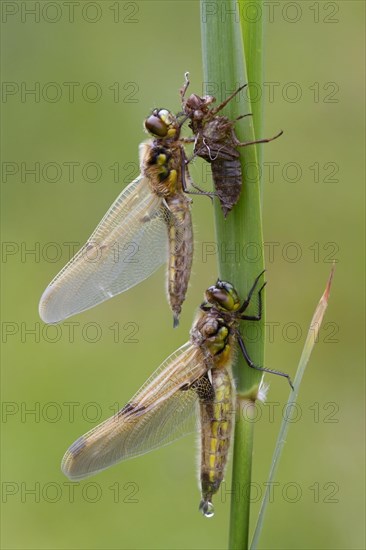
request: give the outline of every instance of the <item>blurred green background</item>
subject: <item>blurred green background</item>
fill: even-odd
[[[124,185],[135,175],[139,143],[145,138],[141,122],[154,106],[180,110],[178,91],[185,71],[190,70],[192,91],[202,93],[199,2],[2,2],[2,130],[2,232],[3,243],[2,328],[3,332],[2,393],[2,547],[11,549],[226,548],[228,535],[230,471],[216,499],[216,516],[207,521],[198,512],[196,435],[188,436],[172,445],[110,469],[74,486],[60,472],[60,459],[71,442],[125,403],[167,355],[187,340],[193,316],[205,288],[215,281],[216,257],[205,253],[214,240],[212,208],[206,197],[193,198],[196,253],[190,287],[179,328],[173,332],[165,295],[164,269],[129,292],[54,327],[46,328],[38,318],[38,299],[48,283],[69,258],[69,243],[83,243]],[[261,548],[364,548],[364,380],[363,269],[364,161],[363,2],[264,2],[262,15],[266,18],[265,137],[283,128],[284,136],[265,147],[264,235],[267,246],[267,366],[294,374],[312,313],[324,287],[333,259],[338,261],[329,308],[300,395],[297,421],[290,430],[261,541]],[[284,380],[266,376],[270,386],[267,404],[259,407],[254,456],[252,524],[256,518],[288,389]],[[209,187],[206,168],[196,162],[192,169],[193,178]],[[33,87],[37,95],[25,93]]]

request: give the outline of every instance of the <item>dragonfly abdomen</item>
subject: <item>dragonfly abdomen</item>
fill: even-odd
[[[178,325],[182,304],[184,301],[187,289],[193,258],[193,233],[191,216],[190,212],[189,199],[183,195],[178,194],[166,200],[170,212],[169,227],[169,257],[168,280],[168,292],[169,300],[174,316],[174,326]]]
[[[227,370],[223,369],[211,369],[212,378],[213,396],[211,400],[200,400],[201,428],[201,489],[202,499],[200,503],[200,509],[205,516],[210,517],[213,515],[214,511],[212,503],[212,497],[218,490],[223,479],[228,456],[232,430],[233,394],[231,378]]]
[[[225,217],[237,202],[240,196],[242,183],[242,171],[239,157],[228,159],[219,157],[211,163],[212,175],[216,191],[218,195]]]

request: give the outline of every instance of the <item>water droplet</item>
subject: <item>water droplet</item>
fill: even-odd
[[[209,501],[202,500],[203,501],[200,502],[199,509],[205,517],[213,517],[214,515],[214,508],[213,504]]]

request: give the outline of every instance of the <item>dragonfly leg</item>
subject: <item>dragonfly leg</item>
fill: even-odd
[[[256,278],[250,290],[246,299],[238,311],[240,313],[244,313],[244,312],[247,308],[250,302],[252,296],[254,292],[259,280],[265,271],[264,269]],[[263,289],[263,286],[259,291],[260,293]],[[260,304],[261,306],[261,301]]]
[[[264,282],[264,283],[261,287],[258,292],[258,311],[257,315],[242,315],[241,318],[242,320],[259,321],[261,320],[262,314],[262,292],[267,283],[268,282]]]
[[[183,138],[179,138],[179,142],[180,141],[183,143],[192,143],[196,141],[196,138],[194,137],[181,137]]]
[[[214,116],[221,110],[241,91],[246,87],[249,85],[247,84],[245,84],[241,86],[236,90],[225,100],[216,107],[211,110],[211,115]]]
[[[238,141],[236,137],[234,135],[235,139],[235,145],[238,147],[242,147],[255,144],[266,143],[270,142],[276,139],[282,135],[283,133],[282,129],[279,133],[274,136],[270,138],[265,138],[263,139],[246,142],[242,142]]]
[[[243,341],[239,333],[238,334],[238,342],[244,358],[249,367],[259,371],[277,375],[287,378],[287,379],[292,390],[294,390],[294,387],[290,377],[288,374],[281,371],[276,370],[258,366],[254,364],[250,357]]]
[[[253,116],[252,112],[247,114],[244,114],[239,116],[233,120],[229,120],[226,124],[222,124],[221,128],[224,130],[229,129],[231,128],[232,136],[234,142],[237,147],[241,143],[237,138],[234,132],[233,128],[238,121],[249,116]]]
[[[213,200],[213,196],[216,196],[216,193],[212,192],[208,192],[203,190],[193,183],[193,181],[189,178],[190,179],[190,183],[193,188],[197,190],[195,191],[190,190],[187,184],[186,178],[188,159],[184,158],[182,162],[181,172],[182,176],[182,187],[184,192],[188,194],[201,195],[207,196],[212,200]]]
[[[248,113],[246,114],[238,116],[236,119],[234,119],[233,123],[236,124],[234,123],[244,118],[249,116],[253,116],[253,114],[252,113]]]

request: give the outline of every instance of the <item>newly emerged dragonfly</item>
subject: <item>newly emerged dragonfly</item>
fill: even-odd
[[[237,293],[231,284],[219,280],[207,290],[190,333],[190,341],[167,358],[136,394],[118,413],[76,440],[65,454],[62,463],[62,470],[70,480],[78,480],[97,473],[121,461],[140,455],[171,442],[181,436],[194,431],[196,412],[199,418],[201,437],[200,464],[201,499],[199,509],[207,518],[213,515],[212,497],[218,491],[223,478],[229,450],[235,406],[234,399],[235,393],[230,368],[238,344],[249,366],[287,377],[291,385],[291,380],[287,374],[254,365],[249,356],[239,332],[239,320],[260,320],[262,311],[262,285],[258,292],[258,311],[256,315],[245,314],[262,272],[255,281],[245,301],[241,303]]]
[[[202,158],[211,164],[212,175],[215,188],[218,197],[225,217],[237,202],[240,196],[243,176],[238,148],[250,145],[270,142],[282,135],[282,131],[271,138],[245,142],[240,142],[236,136],[234,130],[236,122],[250,114],[242,115],[232,121],[227,117],[218,114],[237,94],[245,88],[247,84],[241,86],[224,101],[214,108],[210,106],[217,100],[212,96],[207,95],[202,97],[192,93],[187,99],[183,99],[189,85],[188,73],[185,74],[186,81],[184,86],[180,91],[184,113],[190,120],[189,126],[192,130],[195,136],[194,155]]]
[[[140,145],[140,161],[141,175],[122,191],[105,215],[87,242],[51,282],[41,297],[39,313],[45,323],[55,323],[92,307],[132,287],[145,279],[168,260],[168,297],[174,318],[174,327],[178,324],[179,317],[188,286],[193,256],[193,236],[190,209],[191,200],[185,193],[190,181],[183,144],[185,139],[180,137],[181,124],[172,113],[164,109],[155,109],[145,121],[145,129],[154,138]]]

